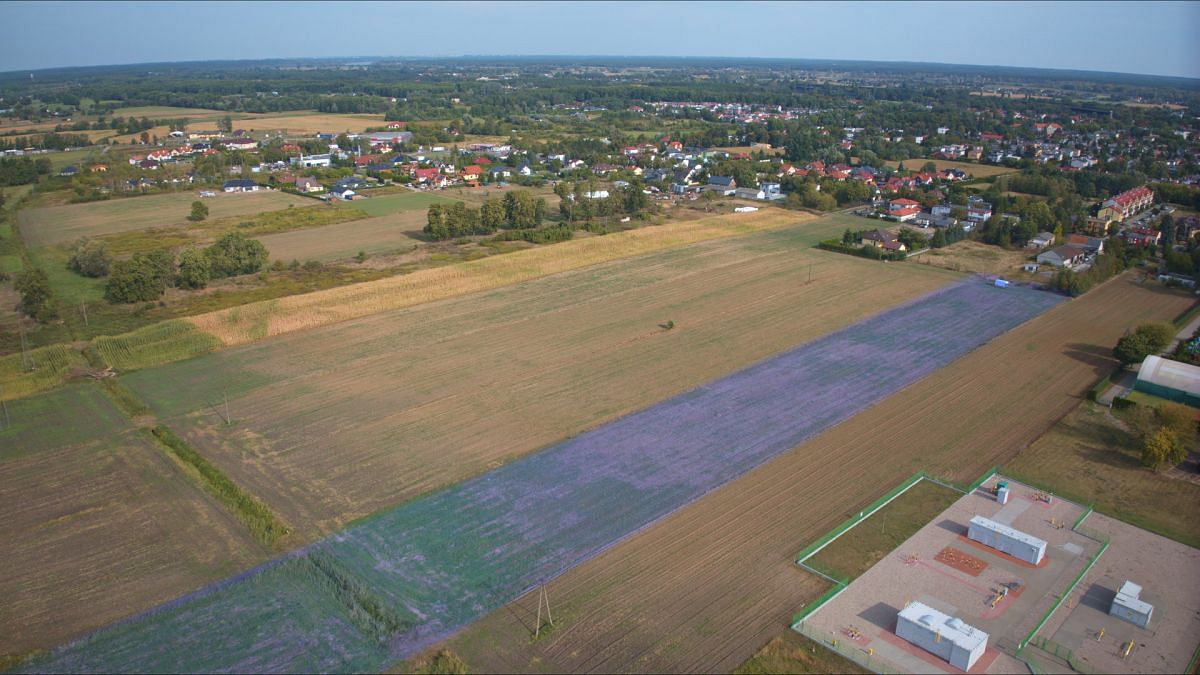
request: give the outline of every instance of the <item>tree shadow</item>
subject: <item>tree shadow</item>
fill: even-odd
[[[1109,375],[1120,363],[1113,357],[1111,349],[1084,343],[1073,343],[1066,346],[1063,352],[1066,356],[1092,367],[1097,378]]]

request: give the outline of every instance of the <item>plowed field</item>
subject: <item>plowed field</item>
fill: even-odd
[[[0,503],[4,504],[0,527],[0,657],[54,645],[243,569],[266,555],[241,524],[187,480],[166,455],[129,424],[97,385],[77,385],[40,396],[7,402],[9,424],[0,431]]]
[[[788,624],[791,614],[816,597],[824,584],[792,565],[795,552],[916,470],[925,469],[970,481],[989,467],[1010,459],[1076,405],[1089,386],[1112,369],[1111,346],[1126,329],[1145,320],[1172,319],[1193,304],[1188,294],[1135,283],[1128,274],[1052,310],[683,509],[548,584],[557,628],[537,642],[530,641],[538,599],[533,592],[464,630],[446,644],[477,671],[730,672]]]
[[[314,537],[412,496],[455,482],[629,412],[640,409],[955,280],[958,276],[922,267],[880,264],[810,249],[808,228],[800,228],[716,241],[595,266],[535,281],[288,335],[129,375],[124,381],[236,481],[260,497],[300,531]],[[226,426],[212,405],[227,395],[235,425]]]

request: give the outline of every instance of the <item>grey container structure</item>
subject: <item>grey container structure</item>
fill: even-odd
[[[981,543],[1034,565],[1040,564],[1044,558],[1047,545],[1045,541],[1014,529],[981,516],[976,516],[971,519],[968,531],[968,538]]]
[[[1119,618],[1142,628],[1146,628],[1152,616],[1153,606],[1139,598],[1143,587],[1127,580],[1115,596],[1109,611],[1110,615]]]
[[[961,621],[920,602],[911,602],[898,614],[896,634],[903,639],[943,659],[963,671],[968,671],[983,654],[987,646],[988,634]]]

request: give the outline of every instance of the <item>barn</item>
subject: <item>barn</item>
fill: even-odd
[[[1146,357],[1141,366],[1134,386],[1135,390],[1188,405],[1200,407],[1200,367],[1169,360],[1158,356],[1151,355]]]

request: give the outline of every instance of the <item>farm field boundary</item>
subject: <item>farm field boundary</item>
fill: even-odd
[[[1025,289],[997,289],[972,277],[686,393],[439,492],[373,516],[305,550],[304,557],[318,556],[354,592],[350,610],[311,606],[311,596],[289,566],[277,565],[202,596],[204,601],[184,602],[94,635],[27,665],[41,670],[207,670],[256,668],[269,670],[383,667],[389,659],[405,658],[481,616],[596,555],[784,451],[851,416],[1060,302],[1062,297]],[[398,613],[385,619],[394,629],[383,649],[375,632],[338,630],[336,645],[322,641],[319,627],[350,622],[356,607],[390,607]],[[910,368],[861,368],[858,364],[879,362],[885,354]],[[945,327],[937,339],[924,338],[928,324]],[[299,655],[293,646],[300,641],[311,646]],[[270,596],[274,612],[260,606]]]

